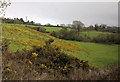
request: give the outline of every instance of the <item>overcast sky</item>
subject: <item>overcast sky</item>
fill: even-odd
[[[57,24],[68,24],[72,23],[73,20],[79,20],[85,24],[85,26],[88,26],[92,24],[92,25],[97,23],[98,24],[104,24],[117,26],[118,24],[118,3],[116,2],[12,2],[11,6],[7,8],[5,12],[6,12],[6,16],[4,17],[15,18],[23,18],[25,21],[25,17],[28,16],[28,20],[34,21],[42,24],[46,24],[48,23],[56,25]]]

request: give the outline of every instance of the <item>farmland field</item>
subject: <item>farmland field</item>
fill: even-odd
[[[81,59],[86,60],[88,60],[91,65],[98,67],[103,67],[113,63],[113,64],[118,62],[118,45],[113,45],[115,44],[111,45],[108,45],[95,43],[85,42],[79,42],[71,41],[69,42],[79,47],[80,48],[85,49],[83,51],[81,50],[82,51],[77,51],[73,52],[75,55]]]
[[[94,31],[86,31],[84,32],[80,32],[80,35],[85,35],[89,37],[95,37],[100,35],[101,34],[112,34],[108,32],[104,32]]]
[[[46,30],[46,31],[51,32],[55,31],[56,32],[61,30],[63,28],[59,27],[48,27],[44,26],[43,28],[47,29]]]
[[[3,24],[3,39],[7,39],[11,42],[9,50],[13,52],[17,51],[18,50],[25,49],[23,48],[30,50],[28,49],[32,49],[32,46],[43,46],[45,41],[51,38],[55,40],[54,41],[52,45],[56,45],[56,46],[61,48],[64,52],[77,57],[80,59],[84,60],[88,60],[90,65],[96,67],[104,67],[111,64],[117,64],[118,62],[118,45],[112,44],[110,45],[106,44],[102,44],[86,42],[82,42],[70,41],[66,40],[58,39],[45,33],[39,32],[38,31],[27,28],[23,25],[15,24]],[[47,29],[47,31],[56,31],[60,30],[60,28],[52,27],[43,27]],[[94,36],[95,33],[98,33],[96,32],[91,32],[91,36]],[[88,33],[87,33],[88,35],[90,34]]]
[[[57,28],[59,27],[55,27],[43,26],[37,26],[31,25],[27,25],[28,27],[37,28],[35,27],[40,27],[46,29],[47,32],[54,32],[52,31],[57,32],[59,31],[63,28],[61,27]],[[24,26],[25,26],[25,25],[24,24]]]
[[[96,37],[102,34],[102,35],[111,34],[113,33],[106,32],[94,31],[85,31],[78,33],[81,35],[86,35],[88,37],[92,37],[90,38]],[[59,31],[63,28],[59,27],[48,27],[44,26],[42,27],[46,29],[46,31],[50,32],[54,32],[52,31],[57,32]],[[72,29],[68,28],[66,29],[69,31]]]

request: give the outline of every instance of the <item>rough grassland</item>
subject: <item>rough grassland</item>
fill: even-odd
[[[99,67],[104,67],[108,65],[113,64],[118,62],[118,45],[112,44],[114,45],[97,44],[99,43],[80,42],[70,41],[58,39],[49,35],[49,34],[38,32],[34,30],[27,28],[23,25],[13,24],[3,24],[3,33],[2,31],[3,35],[2,37],[3,39],[5,38],[9,39],[11,42],[10,48],[9,49],[14,52],[15,51],[20,50],[24,48],[29,50],[30,48],[31,50],[32,46],[43,46],[45,41],[49,39],[49,38],[53,38],[55,41],[54,40],[53,45],[55,45],[59,47],[65,52],[71,55],[73,55],[81,59],[88,60],[90,65],[92,66]]]

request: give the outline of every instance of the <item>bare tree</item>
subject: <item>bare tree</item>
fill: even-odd
[[[73,22],[73,27],[77,29],[79,32],[81,28],[85,26],[84,25],[81,21],[76,20],[74,21]]]
[[[5,12],[4,12],[7,7],[10,6],[11,3],[10,0],[1,0],[0,3],[0,16],[4,16],[5,14]]]

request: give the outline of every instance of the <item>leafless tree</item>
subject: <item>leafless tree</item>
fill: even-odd
[[[85,26],[84,25],[81,21],[75,20],[73,22],[73,27],[77,29],[79,32],[81,28]]]
[[[0,16],[4,16],[5,14],[5,9],[9,6],[10,6],[11,3],[10,0],[0,0]]]

